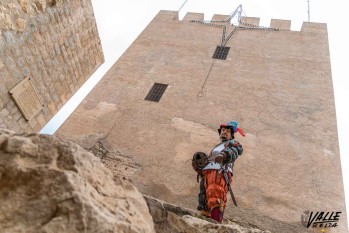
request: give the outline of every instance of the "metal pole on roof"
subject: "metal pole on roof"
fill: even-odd
[[[240,4],[233,12],[229,14],[230,16],[228,20],[230,21],[237,13],[238,15],[238,22],[242,21],[241,20],[241,14],[243,10],[242,9],[242,4]]]
[[[307,0],[308,6],[308,22],[310,22],[310,0]]]
[[[178,10],[178,14],[180,11],[188,1],[189,0],[185,0]]]

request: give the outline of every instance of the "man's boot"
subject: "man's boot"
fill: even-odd
[[[220,211],[220,207],[216,207],[212,209],[211,214],[211,218],[220,223],[222,222],[223,218],[223,212]]]

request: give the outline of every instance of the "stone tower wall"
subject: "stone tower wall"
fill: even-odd
[[[112,159],[113,153],[120,153],[135,160],[142,167],[130,177],[137,187],[143,192],[179,205],[196,208],[198,189],[195,172],[191,168],[190,160],[196,151],[209,152],[219,141],[217,130],[219,125],[233,119],[239,122],[239,126],[246,132],[246,138],[236,133],[236,138],[244,147],[244,153],[236,162],[234,168],[233,188],[239,207],[235,208],[229,199],[226,214],[234,218],[249,222],[272,232],[307,232],[300,222],[303,211],[341,211],[341,225],[330,232],[343,232],[346,227],[345,204],[339,153],[335,110],[326,23],[303,23],[301,31],[290,31],[290,21],[275,19],[271,21],[271,28],[256,28],[259,24],[259,18],[243,18],[240,27],[226,43],[230,49],[226,60],[211,59],[217,47],[221,43],[223,27],[216,24],[207,25],[189,20],[203,20],[203,14],[190,13],[180,22],[177,17],[177,12],[161,11],[146,28],[58,131],[57,135],[74,140],[86,148],[91,148],[96,144],[104,146],[107,158]],[[159,103],[143,100],[155,82],[169,85]],[[224,15],[214,15],[212,20],[219,21],[229,18]],[[276,224],[271,226],[270,219],[287,224],[289,228]],[[235,28],[226,23],[227,35]]]
[[[98,34],[92,7],[91,0],[1,0],[0,5],[0,127],[8,128],[17,131],[31,131],[38,132],[81,86],[104,61],[101,44]],[[27,90],[27,94],[19,93],[21,103],[16,104],[10,93],[14,91],[18,87],[16,93]],[[24,116],[21,111],[23,109],[29,111],[29,116]],[[40,109],[31,106],[36,104],[42,104]],[[30,90],[26,89],[29,84],[32,88]],[[29,78],[30,82],[23,84]]]

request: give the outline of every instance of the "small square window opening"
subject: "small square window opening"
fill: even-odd
[[[217,47],[213,56],[211,57],[214,59],[226,60],[228,53],[230,49],[230,47],[218,46]]]
[[[153,87],[151,89],[145,98],[145,100],[156,102],[159,102],[168,85],[169,84],[154,83]]]

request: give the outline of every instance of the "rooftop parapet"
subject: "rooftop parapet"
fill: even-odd
[[[303,22],[302,26],[300,31],[308,33],[327,33],[327,23]],[[271,19],[269,27],[282,30],[291,30],[291,20]],[[161,10],[157,15],[158,19],[166,21],[171,20],[179,20],[178,11]],[[260,17],[241,17],[241,24],[238,26],[247,27],[251,26],[260,27]],[[185,16],[182,21],[189,22],[192,20],[199,21],[204,21],[204,13],[188,12]],[[221,21],[223,22],[228,20],[230,16],[228,15],[214,14],[210,21]],[[216,22],[211,22],[214,23]]]

